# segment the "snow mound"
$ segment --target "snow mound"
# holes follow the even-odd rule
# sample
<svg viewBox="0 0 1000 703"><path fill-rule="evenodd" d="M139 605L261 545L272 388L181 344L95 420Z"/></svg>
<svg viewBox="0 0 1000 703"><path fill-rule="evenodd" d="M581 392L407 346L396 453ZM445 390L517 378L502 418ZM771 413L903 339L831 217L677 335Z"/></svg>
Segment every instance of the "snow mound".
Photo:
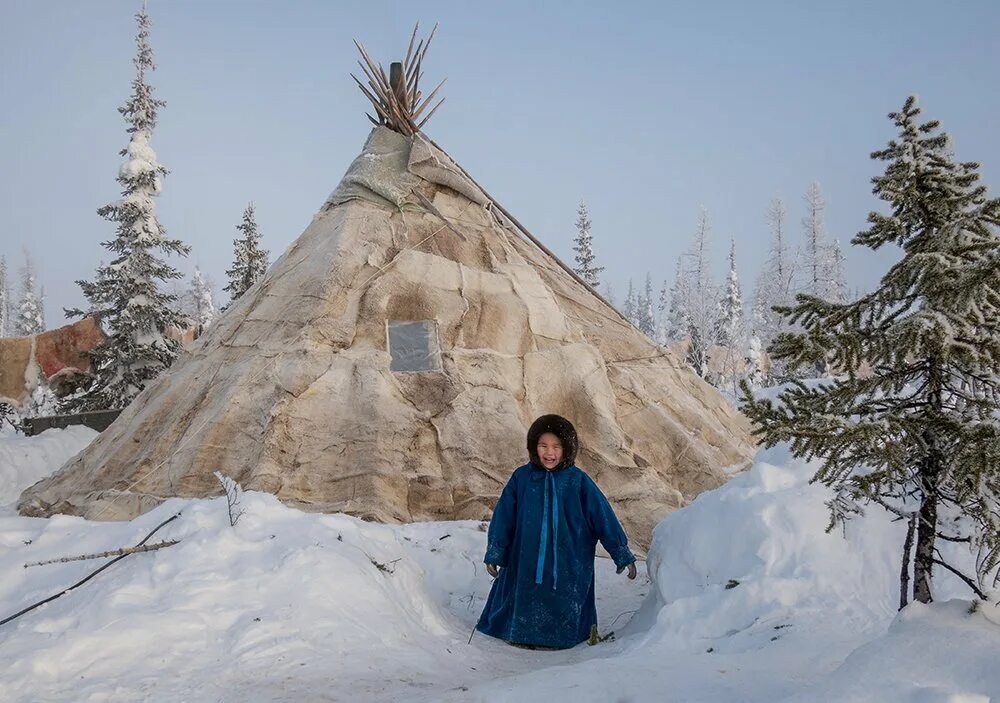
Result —
<svg viewBox="0 0 1000 703"><path fill-rule="evenodd" d="M21 568L20 563L131 545L181 508L182 516L158 532L152 541L180 539L180 544L151 553L130 556L78 590L0 629L0 655L5 663L0 695L3 701L30 700L44 691L47 700L106 700L113 681L124 682L111 696L115 701L146 700L155 691L155 700L190 700L191 681L200 681L202 700L226 700L233 691L253 689L260 700L271 700L260 692L273 687L289 691L330 678L335 671L351 672L363 691L365 674L374 681L432 665L438 648L430 644L450 633L446 618L425 584L423 569L410 557L392 528L341 515L309 515L284 506L273 496L251 492L243 497L245 515L231 528L224 499L189 501L171 500L130 523L88 523L81 518L60 516L45 520L0 518L0 607L4 616L77 580L102 564L101 560ZM402 649L407 653L405 663L393 659Z"/></svg>
<svg viewBox="0 0 1000 703"><path fill-rule="evenodd" d="M992 663L1000 637L996 604L980 604L974 616L967 615L971 602L957 600L928 607L912 604L897 616L900 560L905 527L876 507L848 523L845 530L826 533L828 489L808 483L818 465L792 458L786 444L758 453L753 467L667 517L656 527L647 562L653 590L631 622L598 659L525 673L476 686L468 692L437 700L491 703L571 700L583 702L688 700L709 703L795 701L850 701L872 703L981 703L1000 699L1000 674ZM948 573L935 573L935 597L970 596L965 586ZM971 571L972 557L962 545L951 545L948 560Z"/></svg>
<svg viewBox="0 0 1000 703"><path fill-rule="evenodd" d="M1000 699L1000 670L993 664L1000 641L1000 593L973 608L968 599L967 587L945 572L935 574L935 604L896 611L903 526L875 507L834 533L827 533L826 488L808 483L817 465L792 459L786 445L760 452L751 468L658 524L649 555L650 594L628 626L621 627L647 584L624 580L606 559L598 560L598 603L601 634L616 630L616 639L559 653L518 650L485 636L468 637L491 584L481 564L485 535L476 521L380 525L341 515L305 514L264 493L244 494L244 515L233 529L223 499L171 500L129 523L98 523L64 515L42 520L0 514L0 618L73 583L102 563L90 561L23 568L23 563L132 545L177 510L183 514L152 539L181 539L176 546L127 558L80 589L0 628L0 701L219 701L244 703L311 700L463 702L696 700L702 703L840 701L883 703L978 703ZM73 449L63 434L30 438L18 452L39 471L51 471L64 460L47 442ZM949 544L948 560L969 572L972 560L964 545ZM0 448L9 457L20 440L4 438Z"/></svg>
<svg viewBox="0 0 1000 703"><path fill-rule="evenodd" d="M759 452L752 467L719 489L700 495L691 505L667 517L656 527L647 563L655 586L654 603L646 607L657 612L653 635L689 646L705 645L734 651L765 645L790 626L829 627L845 635L881 632L897 611L901 554L906 525L893 519L879 506L868 506L864 516L849 521L844 528L827 533L829 488L809 482L819 465L792 457L786 444ZM968 590L953 577L939 569L934 578L938 597L968 596ZM971 563L971 554L955 554L956 563Z"/></svg>
<svg viewBox="0 0 1000 703"><path fill-rule="evenodd" d="M50 429L34 437L27 437L4 431L0 445L0 514L12 512L21 492L26 488L57 471L65 462L78 453L98 436L97 432L84 426L73 426L63 429Z"/></svg>
<svg viewBox="0 0 1000 703"><path fill-rule="evenodd" d="M789 700L798 703L817 701L900 703L989 703L1000 698L1000 674L995 667L995 654L1000 648L1000 629L983 614L982 609L989 606L980 603L974 610L969 601L957 599L928 605L912 603L898 615L885 635L855 650L839 668L817 686Z"/></svg>

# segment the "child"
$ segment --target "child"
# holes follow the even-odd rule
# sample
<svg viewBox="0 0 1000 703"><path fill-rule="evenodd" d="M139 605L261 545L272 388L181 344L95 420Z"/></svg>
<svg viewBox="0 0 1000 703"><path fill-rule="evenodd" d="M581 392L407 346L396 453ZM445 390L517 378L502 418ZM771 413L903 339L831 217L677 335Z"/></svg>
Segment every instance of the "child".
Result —
<svg viewBox="0 0 1000 703"><path fill-rule="evenodd" d="M596 620L594 579L595 550L598 539L612 557L620 574L627 568L630 580L636 577L635 558L628 547L626 535L605 496L590 477L574 465L578 444L576 431L570 421L554 414L539 417L528 430L527 443L530 463L515 470L501 494L490 523L485 563L495 580L476 629L513 644L557 648L570 648L587 639Z"/></svg>

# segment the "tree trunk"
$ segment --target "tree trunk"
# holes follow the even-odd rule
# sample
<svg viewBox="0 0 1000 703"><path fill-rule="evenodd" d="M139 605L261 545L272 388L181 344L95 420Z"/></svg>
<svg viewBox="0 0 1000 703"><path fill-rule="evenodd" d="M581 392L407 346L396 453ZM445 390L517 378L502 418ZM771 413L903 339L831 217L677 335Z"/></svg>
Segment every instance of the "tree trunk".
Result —
<svg viewBox="0 0 1000 703"><path fill-rule="evenodd" d="M918 478L921 495L921 504L918 514L917 537L914 571L913 595L915 602L928 603L933 602L932 587L932 574L934 565L937 528L938 492L940 476L944 463L937 431L937 424L943 416L942 389L942 373L935 357L931 357L928 364L929 387L927 427L922 434L927 453L920 462Z"/></svg>
<svg viewBox="0 0 1000 703"><path fill-rule="evenodd" d="M909 571L912 554L912 549L917 516L912 514L908 520L908 525L906 537L904 542L902 563L900 577L900 599L899 610L902 610L908 603L908 591L910 578Z"/></svg>
<svg viewBox="0 0 1000 703"><path fill-rule="evenodd" d="M933 601L931 586L937 523L937 495L935 490L925 490L918 516L916 553L914 563L914 573L913 596L914 600L923 603L929 603Z"/></svg>

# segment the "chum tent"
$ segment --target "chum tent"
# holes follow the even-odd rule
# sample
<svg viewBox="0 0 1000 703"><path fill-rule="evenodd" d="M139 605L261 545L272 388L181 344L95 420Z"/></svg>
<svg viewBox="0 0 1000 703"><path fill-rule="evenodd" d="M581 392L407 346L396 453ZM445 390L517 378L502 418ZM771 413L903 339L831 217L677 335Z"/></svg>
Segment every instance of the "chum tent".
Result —
<svg viewBox="0 0 1000 703"><path fill-rule="evenodd" d="M428 42L412 43L405 59L385 73L362 51L367 81L362 86L375 108L374 126L362 150L305 230L254 286L238 299L174 365L147 387L108 429L57 473L23 492L18 508L25 515L78 514L93 519L128 519L170 498L218 495L217 470L249 489L272 492L285 502L310 511L344 512L379 521L486 519L512 470L527 460L524 442L527 426L540 414L557 413L573 420L582 441L577 463L601 485L638 548L648 545L652 527L667 513L726 480L728 467L747 465L753 450L748 421L714 388L693 374L676 354L652 342L569 270L417 127L431 112L418 87Z"/></svg>

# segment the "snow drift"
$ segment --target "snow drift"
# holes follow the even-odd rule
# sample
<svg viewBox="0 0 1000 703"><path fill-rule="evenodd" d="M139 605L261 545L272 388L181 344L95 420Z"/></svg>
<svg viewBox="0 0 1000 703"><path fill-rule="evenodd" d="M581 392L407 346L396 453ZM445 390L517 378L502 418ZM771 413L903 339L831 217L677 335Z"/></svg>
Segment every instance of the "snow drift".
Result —
<svg viewBox="0 0 1000 703"><path fill-rule="evenodd" d="M837 701L979 703L1000 697L1000 676L993 662L1000 645L1000 608L991 603L973 607L965 587L947 573L936 576L937 603L895 612L902 526L875 510L847 525L846 533L827 533L826 490L808 483L816 466L792 459L782 446L760 453L751 469L664 520L655 530L648 565L653 588L628 627L622 627L645 587L615 576L609 560L598 560L598 604L602 634L617 629L617 640L562 652L529 652L480 635L467 641L490 584L481 563L485 537L475 521L386 526L342 515L303 514L266 494L248 493L243 497L245 513L235 528L230 527L224 499L171 500L129 523L93 523L77 517L0 517L0 617L72 583L100 562L77 562L24 569L23 562L130 545L178 509L183 515L156 536L183 541L159 552L130 557L78 590L0 629L0 699L7 701L298 701L303 699L441 701L642 701L687 700L705 702ZM49 432L36 439L0 439L0 452L14 445L39 469ZM961 544L949 560L962 564ZM66 457L51 455L53 467Z"/></svg>
<svg viewBox="0 0 1000 703"><path fill-rule="evenodd" d="M156 539L180 539L181 543L152 554L131 556L88 585L11 624L0 635L0 654L5 662L0 700L34 700L42 691L46 700L98 700L112 692L113 700L190 700L193 687L202 700L220 700L241 691L267 701L276 691L317 690L317 680L342 686L349 677L357 687L384 680L385 675L430 667L451 641L441 610L429 594L421 568L407 554L393 530L344 516L312 516L281 505L275 497L257 493L244 496L245 515L231 528L224 499L193 501L171 500L129 524L89 524L80 518L56 517L49 520L0 519L2 539L0 603L6 612L50 594L57 583L70 584L102 563L92 561L24 568L24 562L133 544L170 515L182 509L182 518L157 533Z"/></svg>
<svg viewBox="0 0 1000 703"><path fill-rule="evenodd" d="M98 436L98 432L83 426L74 426L63 429L50 429L35 437L25 437L5 428L0 433L0 513L13 512L19 495L26 488L51 474L64 462L82 450Z"/></svg>

